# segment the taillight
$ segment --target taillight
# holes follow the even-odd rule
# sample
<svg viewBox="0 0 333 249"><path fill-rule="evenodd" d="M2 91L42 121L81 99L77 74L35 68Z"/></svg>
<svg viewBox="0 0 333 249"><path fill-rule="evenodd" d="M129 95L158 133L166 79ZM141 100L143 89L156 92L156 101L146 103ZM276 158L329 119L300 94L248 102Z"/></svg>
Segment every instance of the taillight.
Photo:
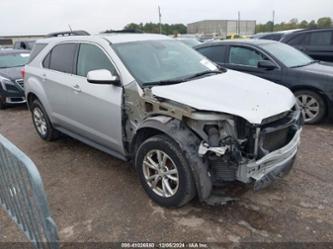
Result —
<svg viewBox="0 0 333 249"><path fill-rule="evenodd" d="M25 68L24 66L21 70L21 73L22 79L25 79L26 71L25 72Z"/></svg>

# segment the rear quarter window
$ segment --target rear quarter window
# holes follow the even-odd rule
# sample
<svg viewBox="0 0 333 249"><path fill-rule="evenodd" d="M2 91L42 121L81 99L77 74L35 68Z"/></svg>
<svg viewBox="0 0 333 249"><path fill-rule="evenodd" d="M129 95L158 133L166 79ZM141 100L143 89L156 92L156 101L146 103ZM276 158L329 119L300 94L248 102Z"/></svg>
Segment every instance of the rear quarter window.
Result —
<svg viewBox="0 0 333 249"><path fill-rule="evenodd" d="M309 34L310 38L309 37L310 43L309 41L310 45L315 46L327 46L332 45L332 38L333 32L329 31L324 31L326 32L314 32Z"/></svg>
<svg viewBox="0 0 333 249"><path fill-rule="evenodd" d="M33 48L30 55L29 63L33 61L38 55L47 45L48 44L35 44L33 47Z"/></svg>

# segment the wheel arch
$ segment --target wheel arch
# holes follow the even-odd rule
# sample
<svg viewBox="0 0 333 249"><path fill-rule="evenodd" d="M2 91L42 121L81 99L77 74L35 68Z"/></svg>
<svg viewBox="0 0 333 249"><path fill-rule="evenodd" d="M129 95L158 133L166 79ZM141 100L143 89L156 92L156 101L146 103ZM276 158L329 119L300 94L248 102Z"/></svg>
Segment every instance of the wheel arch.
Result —
<svg viewBox="0 0 333 249"><path fill-rule="evenodd" d="M210 196L212 189L212 182L208 172L208 165L199 157L197 149L201 141L194 132L193 132L179 120L163 116L159 116L146 119L140 127L138 128L136 133L132 140L131 154L134 159L136 150L142 142L151 137L157 135L165 135L177 143L181 149L187 161L195 183L196 191L201 201L205 200Z"/></svg>
<svg viewBox="0 0 333 249"><path fill-rule="evenodd" d="M32 104L35 99L36 101L36 99L40 101L36 94L32 93L34 92L29 92L27 95L27 104L29 109L31 109L31 104Z"/></svg>
<svg viewBox="0 0 333 249"><path fill-rule="evenodd" d="M323 99L326 106L325 114L325 118L326 117L329 111L328 109L329 105L329 99L327 95L326 95L324 91L319 88L313 86L303 85L297 85L290 88L290 90L294 93L298 91L306 90L308 91L312 91L320 95Z"/></svg>

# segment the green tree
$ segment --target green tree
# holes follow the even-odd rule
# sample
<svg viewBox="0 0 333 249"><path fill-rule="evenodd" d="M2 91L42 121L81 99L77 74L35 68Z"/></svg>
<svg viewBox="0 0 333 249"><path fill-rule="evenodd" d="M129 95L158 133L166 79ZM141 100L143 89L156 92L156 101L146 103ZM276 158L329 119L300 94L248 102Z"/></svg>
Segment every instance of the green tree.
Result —
<svg viewBox="0 0 333 249"><path fill-rule="evenodd" d="M300 28L307 28L309 24L306 20L303 20L299 25Z"/></svg>
<svg viewBox="0 0 333 249"><path fill-rule="evenodd" d="M332 19L329 17L324 17L319 19L318 18L317 24L319 28L324 28L331 27L332 25Z"/></svg>

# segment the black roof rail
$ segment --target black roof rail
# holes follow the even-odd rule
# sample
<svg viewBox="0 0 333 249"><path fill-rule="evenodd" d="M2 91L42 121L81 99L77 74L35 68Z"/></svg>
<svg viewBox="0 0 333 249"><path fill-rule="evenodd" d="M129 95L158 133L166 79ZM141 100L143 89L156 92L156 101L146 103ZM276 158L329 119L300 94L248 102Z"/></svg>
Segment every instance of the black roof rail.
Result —
<svg viewBox="0 0 333 249"><path fill-rule="evenodd" d="M54 37L71 36L87 36L91 35L87 32L83 30L78 30L74 31L68 31L56 32L48 34L47 33L47 37Z"/></svg>
<svg viewBox="0 0 333 249"><path fill-rule="evenodd" d="M106 34L109 33L133 33L140 34L144 33L143 31L135 29L126 29L122 30L106 30L105 32L101 32Z"/></svg>

